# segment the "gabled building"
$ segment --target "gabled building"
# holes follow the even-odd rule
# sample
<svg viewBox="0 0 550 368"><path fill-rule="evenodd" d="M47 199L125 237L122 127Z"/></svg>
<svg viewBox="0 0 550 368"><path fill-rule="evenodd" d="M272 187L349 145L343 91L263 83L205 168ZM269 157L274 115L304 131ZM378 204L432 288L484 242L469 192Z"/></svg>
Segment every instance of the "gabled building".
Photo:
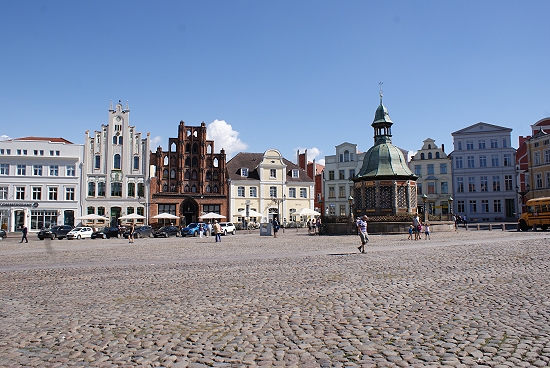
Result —
<svg viewBox="0 0 550 368"><path fill-rule="evenodd" d="M453 183L454 213L467 216L467 221L499 221L504 220L515 221L518 209L517 205L515 156L516 150L510 146L512 129L481 122L452 133L454 149L451 154Z"/></svg>
<svg viewBox="0 0 550 368"><path fill-rule="evenodd" d="M417 203L423 205L431 216L443 216L451 213L450 203L452 202L452 167L450 158L444 151L444 145L440 149L432 138L427 138L423 143L422 147L411 159L409 163L409 167L414 174L418 177L416 181L417 193Z"/></svg>
<svg viewBox="0 0 550 368"><path fill-rule="evenodd" d="M226 155L223 148L219 153L214 153L214 140L207 140L207 129L204 122L199 126L186 126L184 122L180 120L177 138L169 138L168 151L163 151L161 147L151 154L151 165L155 166L155 174L151 181L151 217L161 213L167 213L178 216L180 220L174 223L183 226L193 222L197 222L202 214L213 212L228 217L228 191L226 179Z"/></svg>
<svg viewBox="0 0 550 368"><path fill-rule="evenodd" d="M297 162L299 167L306 171L307 175L314 180L314 194L316 206L314 209L322 214L324 212L323 207L324 198L323 191L323 176L324 166L317 163L316 160L310 161L307 160L307 148L304 153L297 152Z"/></svg>
<svg viewBox="0 0 550 368"><path fill-rule="evenodd" d="M109 218L112 225L117 224L119 217L134 213L148 217L147 206L149 170L150 136L148 132L145 136L138 132L135 126L130 126L130 110L127 103L124 109L120 101L113 107L112 101L108 111L108 117L107 124L102 124L101 129L93 132L86 131L84 148L83 163L84 187L83 199L84 214L97 214Z"/></svg>
<svg viewBox="0 0 550 368"><path fill-rule="evenodd" d="M49 227L57 225L75 225L75 219L81 214L80 195L82 145L74 144L63 138L33 137L25 137L0 142L0 225L4 230L11 232L21 230L24 225L31 231L38 231L43 227Z"/></svg>
<svg viewBox="0 0 550 368"><path fill-rule="evenodd" d="M230 196L230 220L243 223L246 218L238 213L245 211L248 204L250 210L261 213L262 216L251 216L250 221L263 222L271 221L276 216L281 223L301 221L297 213L301 208L314 209L314 182L303 169L283 157L277 149L270 149L262 153L239 153L227 163L227 167Z"/></svg>

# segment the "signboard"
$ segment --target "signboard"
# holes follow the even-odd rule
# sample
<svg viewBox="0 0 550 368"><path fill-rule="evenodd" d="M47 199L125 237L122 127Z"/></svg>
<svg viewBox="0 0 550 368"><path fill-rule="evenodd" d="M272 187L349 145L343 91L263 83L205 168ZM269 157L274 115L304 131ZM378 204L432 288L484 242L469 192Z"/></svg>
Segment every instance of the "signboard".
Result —
<svg viewBox="0 0 550 368"><path fill-rule="evenodd" d="M260 226L260 236L270 236L272 235L271 230L272 230L272 226L271 223L261 223Z"/></svg>

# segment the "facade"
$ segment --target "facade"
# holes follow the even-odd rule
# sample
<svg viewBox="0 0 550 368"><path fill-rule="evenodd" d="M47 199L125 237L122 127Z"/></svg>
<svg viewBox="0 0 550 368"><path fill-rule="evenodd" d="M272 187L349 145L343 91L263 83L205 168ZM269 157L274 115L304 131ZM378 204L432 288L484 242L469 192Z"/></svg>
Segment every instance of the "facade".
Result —
<svg viewBox="0 0 550 368"><path fill-rule="evenodd" d="M453 192L453 213L467 216L467 221L486 221L515 220L518 211L517 206L515 154L515 149L510 146L512 129L481 122L452 133L454 149L451 154L452 160Z"/></svg>
<svg viewBox="0 0 550 368"><path fill-rule="evenodd" d="M197 222L202 214L212 212L228 217L228 192L226 178L226 155L223 149L218 153L214 153L214 141L207 139L207 129L204 122L199 126L186 126L182 120L178 127L178 138L169 138L168 150L164 152L160 146L151 155L151 165L155 166L155 174L151 181L151 194L150 199L151 217L161 213L168 213L180 217L180 221L176 221L178 225L185 225L193 222Z"/></svg>
<svg viewBox="0 0 550 368"><path fill-rule="evenodd" d="M430 215L437 216L443 216L451 213L450 203L452 200L452 170L450 157L444 151L444 145L440 149L432 138L424 140L422 148L412 157L409 163L409 168L418 178L416 182L417 188L417 203L423 205Z"/></svg>
<svg viewBox="0 0 550 368"><path fill-rule="evenodd" d="M323 204L324 200L323 189L323 176L324 166L319 164L314 159L311 163L307 161L307 148L304 153L297 152L297 159L298 165L301 169L305 170L308 176L314 180L314 196L316 204L315 210L323 214Z"/></svg>
<svg viewBox="0 0 550 368"><path fill-rule="evenodd" d="M303 169L284 158L278 150L270 149L262 153L239 153L228 162L227 166L230 196L230 217L233 221L243 223L246 218L238 213L245 211L248 204L250 210L258 212L263 216L250 216L250 221L261 222L271 221L276 216L282 224L301 220L297 214L302 208L313 209L315 205L314 198L314 182Z"/></svg>
<svg viewBox="0 0 550 368"><path fill-rule="evenodd" d="M62 138L27 137L4 141L0 141L0 226L7 231L11 232L21 230L24 225L31 231L38 231L43 227L49 227L57 225L75 225L75 220L81 213L80 199L81 183L81 158L83 149L82 145L74 144Z"/></svg>
<svg viewBox="0 0 550 368"><path fill-rule="evenodd" d="M360 153L357 148L357 144L345 142L335 147L335 155L325 156L324 187L324 209L323 213L328 216L349 216L352 211L352 204L349 197L353 197L354 184L351 180L359 171L363 163L364 153Z"/></svg>
<svg viewBox="0 0 550 368"><path fill-rule="evenodd" d="M148 217L147 208L149 169L150 137L149 133L144 137L135 127L130 125L130 110L127 104L124 109L120 101L113 107L112 101L108 113L108 123L92 134L86 130L83 159L83 169L84 183L82 191L84 214L97 214L109 218L111 225L117 224L119 217L134 213Z"/></svg>

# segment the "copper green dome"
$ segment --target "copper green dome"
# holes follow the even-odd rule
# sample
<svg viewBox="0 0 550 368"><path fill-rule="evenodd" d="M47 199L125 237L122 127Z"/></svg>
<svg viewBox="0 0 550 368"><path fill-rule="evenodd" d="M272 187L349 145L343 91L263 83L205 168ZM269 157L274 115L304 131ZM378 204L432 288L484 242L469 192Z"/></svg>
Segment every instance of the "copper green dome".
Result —
<svg viewBox="0 0 550 368"><path fill-rule="evenodd" d="M409 168L402 152L399 148L390 143L381 143L370 148L366 153L364 157L363 164L356 178L364 180L375 179L412 179L416 178Z"/></svg>

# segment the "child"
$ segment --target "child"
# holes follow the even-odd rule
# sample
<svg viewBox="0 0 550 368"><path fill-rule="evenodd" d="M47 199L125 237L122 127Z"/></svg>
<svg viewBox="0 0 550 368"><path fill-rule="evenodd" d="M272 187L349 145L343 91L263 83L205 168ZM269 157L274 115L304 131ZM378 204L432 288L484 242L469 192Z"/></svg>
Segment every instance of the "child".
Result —
<svg viewBox="0 0 550 368"><path fill-rule="evenodd" d="M408 240L413 240L413 225L410 225L409 229L408 230L409 235L408 236Z"/></svg>
<svg viewBox="0 0 550 368"><path fill-rule="evenodd" d="M427 222L425 225L425 238L426 240L430 239L430 232L429 225Z"/></svg>

